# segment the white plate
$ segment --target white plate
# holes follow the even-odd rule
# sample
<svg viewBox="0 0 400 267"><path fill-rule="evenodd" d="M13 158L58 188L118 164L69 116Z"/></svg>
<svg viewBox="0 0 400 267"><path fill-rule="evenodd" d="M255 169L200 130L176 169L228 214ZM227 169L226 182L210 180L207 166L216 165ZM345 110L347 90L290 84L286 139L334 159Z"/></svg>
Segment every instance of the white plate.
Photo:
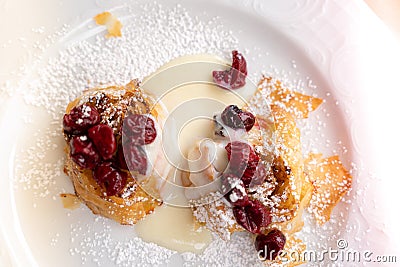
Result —
<svg viewBox="0 0 400 267"><path fill-rule="evenodd" d="M262 70L273 72L297 85L302 81L306 91L326 99L326 103L312 117L304 138L305 143L327 155L336 150L347 167L352 168L354 177L353 189L346 203L341 203L335 210L335 220L319 231L316 238L310 231L303 234L309 241L309 247L316 246L315 241L322 247L337 249L336 242L340 239L346 240L348 248L362 252L368 250L377 255L393 255L396 250L395 237L400 236L393 210L395 196L400 184L396 168L396 155L399 148L392 119L399 94L399 82L394 78L399 67L399 57L394 40L363 2L322 0L275 1L176 1L162 1L161 10L169 10L180 3L175 20L179 20L181 10L186 9L191 22L196 15L204 26L204 31L213 31L214 25L220 25L227 36L226 44L216 40L225 56L236 46L232 36L238 39L237 47L246 53L253 78L259 77ZM77 1L48 1L30 6L22 1L6 2L0 8L0 14L11 19L27 10L33 10L25 15L25 21L12 32L7 28L11 41L5 42L2 52L7 58L16 58L25 51L24 44L30 53L42 56L42 59L31 55L23 60L26 65L19 76L5 73L11 84L6 91L13 92L12 96L2 96L1 116L0 189L1 198L0 207L1 229L0 266L75 266L84 263L88 266L167 264L170 253L163 255L160 262L142 261L144 252L132 251L133 245L127 241L135 236L132 229L95 216L85 206L73 211L64 210L58 197L59 192L72 192L71 184L62 172L62 151L63 141L60 135L60 124L49 124L53 120L43 105L38 107L28 104L25 100L40 98L42 94L51 94L50 99L57 99L58 92L45 87L44 92L36 91L40 70L46 67L47 59L57 58L59 52L84 40L94 43L93 35L101 37L105 34L102 28L94 26L91 18L97 13L111 9L127 25L144 14L151 19L156 11L149 10L147 16L141 8L143 1L85 1L85 5ZM103 77L106 82L123 82L135 75L143 75L152 69L146 67L146 53L157 50L148 47L136 51L143 62L143 70L124 71L124 77ZM64 33L46 40L44 37L61 27L64 22L72 26ZM53 147L51 155L37 154L38 149L28 150L36 146ZM180 44L164 40L168 51L175 51ZM182 257L173 254L170 266L182 264ZM172 53L160 56L158 63L177 55ZM54 136L40 140L47 127ZM198 33L199 27L187 25L182 34L189 34L191 26ZM64 83L69 86L74 78L66 73ZM137 23L138 33L146 29L146 25ZM51 105L60 113L62 103L55 103ZM202 44L201 35L189 37ZM219 50L201 46L198 51ZM334 264L347 266L353 264L338 261ZM14 63L8 63L4 69L16 67ZM108 62L111 67L129 68ZM32 47L33 41L39 40L39 46ZM218 15L216 21L205 24ZM96 74L88 74L88 77L97 78ZM64 74L55 73L59 78ZM14 86L19 90L10 90ZM228 265L236 265L228 261Z"/></svg>

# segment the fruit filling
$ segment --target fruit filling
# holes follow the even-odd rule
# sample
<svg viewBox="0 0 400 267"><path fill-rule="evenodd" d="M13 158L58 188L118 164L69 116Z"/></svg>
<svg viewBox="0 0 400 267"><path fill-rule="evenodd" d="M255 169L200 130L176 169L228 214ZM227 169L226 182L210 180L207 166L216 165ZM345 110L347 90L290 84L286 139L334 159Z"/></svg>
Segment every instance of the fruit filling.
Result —
<svg viewBox="0 0 400 267"><path fill-rule="evenodd" d="M129 139L132 144L137 145L144 145L152 143L156 139L157 134L153 120L147 116L139 114L131 114L125 118L123 128L122 126L123 131L123 135Z"/></svg>
<svg viewBox="0 0 400 267"><path fill-rule="evenodd" d="M257 200L250 200L248 204L244 206L237 206L233 207L233 213L236 220L238 224L248 231L255 234L261 232L262 228L267 227L271 222L271 218L270 213L267 207Z"/></svg>
<svg viewBox="0 0 400 267"><path fill-rule="evenodd" d="M113 130L111 127L105 124L100 124L90 128L88 131L88 136L92 141L103 160L107 160L111 159L116 151L117 147L117 145Z"/></svg>
<svg viewBox="0 0 400 267"><path fill-rule="evenodd" d="M93 169L97 164L100 160L100 157L92 142L88 138L85 134L80 136L73 136L70 142L70 152L72 160L80 167L86 169Z"/></svg>
<svg viewBox="0 0 400 267"><path fill-rule="evenodd" d="M80 168L91 170L93 177L98 184L104 188L107 196L111 196L118 195L123 190L127 183L127 170L135 171L144 176L147 171L147 156L142 146L153 143L157 135L153 119L147 116L138 114L132 114L126 117L122 126L122 131L126 141L124 154L121 137L117 135L109 125L101 123L101 115L95 107L83 104L73 108L69 114L65 114L63 118L63 128L67 139L69 139L70 157Z"/></svg>
<svg viewBox="0 0 400 267"><path fill-rule="evenodd" d="M248 188L256 171L259 161L259 157L255 152L252 146L246 143L239 141L235 141L228 144L225 148L227 152L229 163L228 171L233 173L240 177L243 182L245 187Z"/></svg>
<svg viewBox="0 0 400 267"><path fill-rule="evenodd" d="M93 171L93 177L99 185L104 185L106 189L107 196L112 196L117 194L122 191L122 189L126 186L127 182L127 174L114 166L113 167L113 162L101 162Z"/></svg>
<svg viewBox="0 0 400 267"><path fill-rule="evenodd" d="M69 114L65 114L63 118L63 126L64 132L68 134L72 134L76 135L85 133L91 126L97 125L100 121L100 115L96 108L86 105L81 105L76 107L71 110Z"/></svg>
<svg viewBox="0 0 400 267"><path fill-rule="evenodd" d="M255 122L255 118L253 114L249 112L243 111L240 109L235 105L228 105L224 110L221 115L221 118L224 124L233 129L244 129L248 132L253 127Z"/></svg>
<svg viewBox="0 0 400 267"><path fill-rule="evenodd" d="M237 51L235 49L232 53L232 64L230 70L218 71L213 71L212 76L213 74L213 79L215 83L225 89L237 89L242 87L246 84L247 68L247 64L245 59L243 55Z"/></svg>
<svg viewBox="0 0 400 267"><path fill-rule="evenodd" d="M286 238L282 232L277 229L273 229L266 234L261 234L256 237L255 243L255 247L256 249L259 253L259 257L260 259L269 260L273 260L277 257L279 253L284 247L286 242Z"/></svg>

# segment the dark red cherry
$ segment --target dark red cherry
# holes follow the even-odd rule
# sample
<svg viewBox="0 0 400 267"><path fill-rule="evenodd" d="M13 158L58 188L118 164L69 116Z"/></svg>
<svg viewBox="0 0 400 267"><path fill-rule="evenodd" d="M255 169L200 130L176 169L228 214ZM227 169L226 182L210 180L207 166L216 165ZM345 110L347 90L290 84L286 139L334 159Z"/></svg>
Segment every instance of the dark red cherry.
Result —
<svg viewBox="0 0 400 267"><path fill-rule="evenodd" d="M125 157L123 149L123 145L121 144L119 145L118 146L115 161L117 166L121 169L126 170L128 170L127 163L126 165Z"/></svg>
<svg viewBox="0 0 400 267"><path fill-rule="evenodd" d="M245 128L243 123L239 115L242 111L235 105L228 105L221 114L221 119L224 124L229 127L233 129L241 129Z"/></svg>
<svg viewBox="0 0 400 267"><path fill-rule="evenodd" d="M240 141L235 141L228 144L225 148L227 151L229 163L229 172L232 172L241 178L245 186L248 187L250 184L256 170L259 160L259 158L252 147L248 144Z"/></svg>
<svg viewBox="0 0 400 267"><path fill-rule="evenodd" d="M232 65L230 70L218 71L213 71L212 76L213 74L213 79L215 83L225 89L237 89L244 86L246 84L247 68L247 64L244 56L235 49L232 53Z"/></svg>
<svg viewBox="0 0 400 267"><path fill-rule="evenodd" d="M249 144L239 141L233 141L235 142L228 143L228 145L224 148L226 149L229 162L229 171L234 173L235 174L239 177L241 177L245 170L247 166L247 163L249 158L250 150L253 150L252 149Z"/></svg>
<svg viewBox="0 0 400 267"><path fill-rule="evenodd" d="M221 118L223 123L227 126L233 129L245 129L246 131L250 131L254 125L255 123L255 118L253 114L249 112L241 110L235 105L228 105L221 114Z"/></svg>
<svg viewBox="0 0 400 267"><path fill-rule="evenodd" d="M259 163L259 158L257 154L255 153L253 149L252 149L249 154L249 156L246 169L242 176L242 180L247 188L252 182L254 176L256 172L258 163Z"/></svg>
<svg viewBox="0 0 400 267"><path fill-rule="evenodd" d="M94 179L98 182L98 184L102 185L106 188L106 192L107 196L112 196L120 193L127 183L127 174L115 168L111 162L102 162L94 169L93 174Z"/></svg>
<svg viewBox="0 0 400 267"><path fill-rule="evenodd" d="M137 114L132 114L127 116L124 120L122 131L125 138L127 138L127 141L135 145L144 145L152 143L155 139L157 135L157 132L155 127L154 122L151 118L145 115Z"/></svg>
<svg viewBox="0 0 400 267"><path fill-rule="evenodd" d="M100 155L104 160L108 160L112 158L117 148L117 145L113 130L109 125L104 124L100 124L90 128L88 131L88 135L90 139L91 139Z"/></svg>
<svg viewBox="0 0 400 267"><path fill-rule="evenodd" d="M240 225L248 231L252 233L260 233L261 228L268 226L271 222L271 216L268 208L261 203L257 200L251 200L247 206L240 207L236 205L233 209L233 213L236 220L239 225Z"/></svg>
<svg viewBox="0 0 400 267"><path fill-rule="evenodd" d="M239 116L247 132L251 130L255 123L255 118L253 114L249 112L244 111L240 113L239 112Z"/></svg>
<svg viewBox="0 0 400 267"><path fill-rule="evenodd" d="M145 152L142 147L134 145L133 143L129 143L125 145L124 146L124 151L125 161L127 166L130 171L136 171L143 175L146 175L147 169L147 156Z"/></svg>
<svg viewBox="0 0 400 267"><path fill-rule="evenodd" d="M72 159L76 164L82 168L87 169L93 169L97 164L100 160L100 157L93 144L88 138L87 136L73 136L70 142L70 154Z"/></svg>
<svg viewBox="0 0 400 267"><path fill-rule="evenodd" d="M96 108L92 107L88 105L82 105L75 107L71 110L69 114L65 114L63 118L63 128L66 134L72 134L76 135L85 133L89 128L99 123L100 121L100 115Z"/></svg>
<svg viewBox="0 0 400 267"><path fill-rule="evenodd" d="M280 230L276 229L272 229L267 235L261 234L256 237L255 243L255 247L259 254L260 258L267 260L274 260L277 256L281 250L283 250L284 247L286 242L286 238L282 232Z"/></svg>

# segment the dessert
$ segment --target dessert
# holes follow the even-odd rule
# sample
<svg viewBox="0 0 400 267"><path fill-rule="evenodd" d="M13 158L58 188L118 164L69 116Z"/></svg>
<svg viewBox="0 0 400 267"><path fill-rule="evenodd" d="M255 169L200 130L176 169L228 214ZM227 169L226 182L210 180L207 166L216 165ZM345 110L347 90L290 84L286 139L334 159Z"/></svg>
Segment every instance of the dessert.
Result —
<svg viewBox="0 0 400 267"><path fill-rule="evenodd" d="M86 91L82 96L70 104L64 117L64 135L67 142L65 171L71 178L77 195L93 212L115 220L123 224L134 224L152 212L157 212L156 207L163 204L169 195L168 182L179 177L178 187L183 188L184 197L188 200L197 227L203 227L227 240L234 232L245 231L253 235L255 249L261 259L273 264L296 265L300 262L285 261L284 254L294 252L300 253L305 250L305 245L295 234L303 228L302 214L307 210L311 211L319 225L329 220L332 209L351 187L351 177L337 156L325 158L320 154L314 154L304 157L301 147L300 133L295 120L305 119L323 103L322 99L295 92L285 87L282 82L272 77L263 76L254 94L244 105L230 104L217 112L208 123L211 130L209 137L195 140L185 156L187 171L183 171L176 166L171 166L163 153L162 135L168 114L160 101L156 101L134 81L123 87L117 86ZM247 64L242 54L232 51L233 62L229 70L215 70L210 74L217 86L214 90L234 90L242 88L246 84Z"/></svg>
<svg viewBox="0 0 400 267"><path fill-rule="evenodd" d="M163 168L163 161L158 159L158 165L147 164L147 156L144 152L143 146L155 146L149 149L160 149L159 142L156 138L156 124L162 124L165 118L165 111L151 96L144 93L138 86L138 81L133 81L125 86L115 86L85 91L83 95L68 105L63 121L64 136L67 144L65 148L67 156L65 164L65 172L72 180L76 195L95 213L113 219L122 224L133 224L154 210L156 206L161 205L160 201L146 193L138 184L138 180L151 183L158 177L158 168ZM129 135L133 142L127 144L124 151L122 144L124 134ZM134 128L136 120L149 121L149 126ZM122 126L124 121L128 122L123 130ZM127 166L134 170L130 172Z"/></svg>
<svg viewBox="0 0 400 267"><path fill-rule="evenodd" d="M268 260L273 264L292 266L299 264L280 257L278 252L284 249L287 255L296 250L298 256L306 247L294 234L303 228L302 214L307 208L315 217L317 223L321 225L329 220L331 211L345 193L351 188L351 176L341 163L337 155L325 159L321 154L312 154L304 158L301 151L300 132L296 125L295 119L302 119L307 118L309 113L317 108L324 101L320 99L294 92L284 88L281 82L271 77L263 77L254 96L249 102L248 109L252 108L255 115L256 125L261 128L269 130L268 136L274 136L274 148L268 143L263 143L261 137L257 131L250 131L247 140L251 145L244 143L236 143L238 157L233 158L232 145L226 147L230 164L240 168L243 157L249 159L242 169L242 177L222 174L221 178L224 189L224 182L232 180L237 182L230 182L232 190L228 193L222 192L221 196L225 194L225 198L212 202L205 199L207 205L198 205L199 201L193 204L193 213L197 220L216 233L227 240L233 232L245 230L255 235L255 246L261 259ZM265 117L266 113L259 113L263 104L259 99L266 99L270 105L272 120ZM237 128L236 121L225 120L227 127L232 128ZM270 166L261 161L261 165L257 165L258 157L271 160ZM235 117L233 114L241 109L228 107L231 119ZM245 156L241 155L247 150L251 151ZM228 110L223 110L222 115L226 114Z"/></svg>

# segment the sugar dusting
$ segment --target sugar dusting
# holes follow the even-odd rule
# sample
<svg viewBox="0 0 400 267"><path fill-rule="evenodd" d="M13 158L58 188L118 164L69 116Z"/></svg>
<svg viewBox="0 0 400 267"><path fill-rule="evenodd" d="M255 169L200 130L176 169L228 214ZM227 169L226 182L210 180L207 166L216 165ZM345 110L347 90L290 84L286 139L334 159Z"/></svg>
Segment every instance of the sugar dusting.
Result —
<svg viewBox="0 0 400 267"><path fill-rule="evenodd" d="M83 225L78 222L71 224L71 241L72 245L70 251L71 255L80 257L82 264L102 266L111 264L113 265L127 267L136 265L145 266L159 266L168 263L171 256L175 254L176 252L163 248L155 244L143 242L140 238L133 236L129 236L133 232L127 233L128 238L121 241L113 237L113 231L108 220L98 216L91 225Z"/></svg>
<svg viewBox="0 0 400 267"><path fill-rule="evenodd" d="M207 22L203 22L196 18L193 18L179 6L169 10L155 4L144 5L143 11L134 11L141 15L132 17L127 20L123 21L122 37L105 40L100 33L87 41L73 42L56 58L50 60L48 65L39 71L39 80L35 83L31 83L29 90L24 91L26 101L30 104L37 105L48 108L50 112L59 116L64 110L66 105L81 93L84 88L115 84L124 85L134 78L142 79L173 58L184 55L202 53L209 53L224 56L222 53L236 48L237 40L232 34L223 29L222 25L214 18Z"/></svg>
<svg viewBox="0 0 400 267"><path fill-rule="evenodd" d="M197 266L253 266L255 267L260 266L265 266L258 258L256 253L254 253L253 239L246 233L236 233L229 241L225 241L215 236L215 241L206 249L202 255L195 255L191 253L185 253L182 255L185 262L183 265L188 267Z"/></svg>
<svg viewBox="0 0 400 267"><path fill-rule="evenodd" d="M63 158L48 160L48 151L58 151L62 156L61 117L67 104L81 93L83 89L103 85L117 84L122 85L134 78L142 78L173 58L183 55L199 53L210 53L222 56L229 56L230 51L236 48L238 42L231 32L223 27L216 18L203 22L193 17L181 7L177 6L172 9L166 9L157 4L149 4L134 12L141 15L123 19L122 38L105 40L102 33L83 41L71 42L56 58L51 58L46 66L38 70L38 79L28 84L27 90L22 91L26 103L46 110L50 116L48 129L36 131L33 138L35 145L24 149L21 158L17 158L16 173L18 186L25 190L33 191L36 198L52 198L58 201L57 194L64 192L62 186L55 186L62 179L66 179L62 172ZM70 255L81 259L82 264L96 264L100 266L106 256L114 264L120 266L132 266L136 264L143 266L167 265L174 252L150 243L146 243L136 237L121 241L113 239L113 231L107 219L95 219L94 224L102 224L101 230L94 231L89 224L77 222L71 225L71 242ZM262 266L257 258L250 235L243 233L232 235L232 239L226 242L217 237L201 256L185 252L182 256L184 266ZM301 233L310 249L320 249L327 246L327 242L335 242L341 233L337 233L335 225L344 223L346 215L340 214L333 214L331 221L319 229L307 225L315 225L307 216L306 225ZM324 144L328 149L335 148L340 155L346 154L348 149L338 140L326 140L322 133L326 125L322 122L314 126L308 119L299 124L303 137L312 132L319 134L315 141L303 140L303 149L306 153ZM293 82L293 88L316 88L309 78L306 82L299 80ZM323 121L324 117L330 117L326 110L316 117L316 121ZM273 74L285 80L285 74L276 70ZM51 246L57 246L57 235L52 241ZM297 70L297 62L293 61L293 69Z"/></svg>
<svg viewBox="0 0 400 267"><path fill-rule="evenodd" d="M64 155L62 152L64 139L60 136L59 121L57 124L57 130L53 127L45 127L47 128L37 130L31 137L33 146L27 146L27 148L22 148L20 153L16 154L15 165L15 175L17 184L22 190L29 191L36 197L44 198L47 197L51 197L56 198L60 192L54 192L55 189L60 178L64 176L63 172L64 160ZM27 123L27 129L32 130L32 123ZM59 157L56 158L52 156L55 152Z"/></svg>

